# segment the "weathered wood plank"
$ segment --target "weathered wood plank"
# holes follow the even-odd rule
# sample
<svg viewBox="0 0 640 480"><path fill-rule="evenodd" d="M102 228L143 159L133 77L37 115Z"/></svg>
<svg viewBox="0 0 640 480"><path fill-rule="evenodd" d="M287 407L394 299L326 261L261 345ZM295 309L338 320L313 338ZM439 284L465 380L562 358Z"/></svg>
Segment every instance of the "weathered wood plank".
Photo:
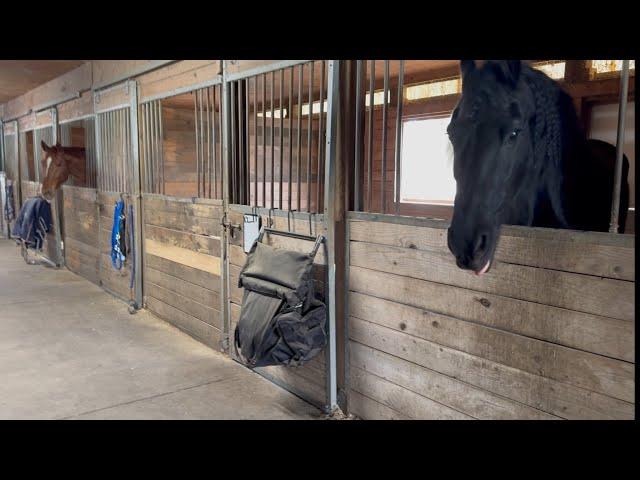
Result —
<svg viewBox="0 0 640 480"><path fill-rule="evenodd" d="M403 388L477 419L560 419L558 417L492 393L402 359L356 342L350 342L350 361L352 368L356 367L386 380ZM365 389L358 388L353 383L353 376L350 380L351 387L372 398L379 399L374 394ZM397 410L407 414L406 410L394 407Z"/></svg>
<svg viewBox="0 0 640 480"><path fill-rule="evenodd" d="M162 198L154 197L145 194L144 199L144 208L153 210L190 216L194 216L208 218L218 220L218 224L222 216L222 207L217 205L209 205L201 203L194 203L195 199Z"/></svg>
<svg viewBox="0 0 640 480"><path fill-rule="evenodd" d="M356 391L362 393L371 398L394 410L402 413L413 419L434 420L456 420L473 419L473 417L466 415L418 394L410 390L403 388L380 377L371 374L364 370L352 366L350 374L350 386Z"/></svg>
<svg viewBox="0 0 640 480"><path fill-rule="evenodd" d="M593 314L626 320L633 320L635 311L634 283L626 281L602 278L532 267L495 262L490 272L481 277L469 274L456 266L452 256L437 252L401 248L362 242L350 242L350 265L362 267L474 290L480 292L485 292Z"/></svg>
<svg viewBox="0 0 640 480"><path fill-rule="evenodd" d="M147 280L145 282L145 294L148 298L152 297L165 303L179 310L219 329L221 317L218 309L215 309L183 296L169 289L157 285Z"/></svg>
<svg viewBox="0 0 640 480"><path fill-rule="evenodd" d="M416 308L352 292L349 297L349 311L350 315L402 332L528 372L587 389L611 395L618 391L618 396L632 393L634 386L634 364L518 335Z"/></svg>
<svg viewBox="0 0 640 480"><path fill-rule="evenodd" d="M162 227L172 228L178 230L197 234L214 236L219 237L221 231L220 220L196 216L190 216L178 213L166 212L149 209L144 209L144 223Z"/></svg>
<svg viewBox="0 0 640 480"><path fill-rule="evenodd" d="M635 249L625 247L585 241L577 242L569 236L559 239L546 238L542 235L534 236L512 236L502 233L494 256L496 261L511 263L634 281L635 277ZM414 226L371 221L351 220L349 224L351 240L422 250L432 250L449 253L447 245L447 233L445 229Z"/></svg>
<svg viewBox="0 0 640 480"><path fill-rule="evenodd" d="M296 373L294 369L290 369L285 367L272 366L257 368L254 371L275 383L314 404L317 406L323 406L325 403L325 393L324 388L317 383L310 381Z"/></svg>
<svg viewBox="0 0 640 480"><path fill-rule="evenodd" d="M97 203L97 190L92 188L72 186L68 185L63 185L63 195L66 200L69 197L75 199L83 200L86 202Z"/></svg>
<svg viewBox="0 0 640 480"><path fill-rule="evenodd" d="M190 267L208 272L215 275L220 276L221 269L220 264L220 258L183 248L166 245L154 240L145 239L145 252L149 254L164 258Z"/></svg>
<svg viewBox="0 0 640 480"><path fill-rule="evenodd" d="M532 374L485 359L443 346L350 316L349 335L352 340L462 381L474 386L567 419L629 419L634 417L633 393L622 392L622 400Z"/></svg>
<svg viewBox="0 0 640 480"><path fill-rule="evenodd" d="M411 418L392 409L353 390L350 390L348 402L351 413L360 418L366 420L409 420Z"/></svg>
<svg viewBox="0 0 640 480"><path fill-rule="evenodd" d="M97 263L98 255L98 249L96 245L88 244L70 237L65 237L65 252L68 250L74 250L78 251L87 257L94 259Z"/></svg>
<svg viewBox="0 0 640 480"><path fill-rule="evenodd" d="M145 238L165 244L184 248L216 257L220 257L220 238L184 232L164 227L159 227L152 225L145 225Z"/></svg>
<svg viewBox="0 0 640 480"><path fill-rule="evenodd" d="M357 267L350 267L349 286L350 290L466 320L535 338L588 351L625 359L634 355L633 333L635 329L634 323L587 314L545 305L495 295L479 293L474 291Z"/></svg>
<svg viewBox="0 0 640 480"><path fill-rule="evenodd" d="M221 335L220 330L159 300L153 297L149 297L147 301L147 308L156 315L189 334L198 340L214 349L219 350Z"/></svg>
<svg viewBox="0 0 640 480"><path fill-rule="evenodd" d="M145 259L146 267L145 274L148 269L154 269L171 276L176 277L185 281L218 293L220 292L220 276L211 274L211 273L203 270L190 267L171 260L156 256L148 252L145 252Z"/></svg>
<svg viewBox="0 0 640 480"><path fill-rule="evenodd" d="M210 289L198 285L155 269L148 267L145 271L144 280L160 286L201 304L216 310L220 310L220 300L219 293Z"/></svg>

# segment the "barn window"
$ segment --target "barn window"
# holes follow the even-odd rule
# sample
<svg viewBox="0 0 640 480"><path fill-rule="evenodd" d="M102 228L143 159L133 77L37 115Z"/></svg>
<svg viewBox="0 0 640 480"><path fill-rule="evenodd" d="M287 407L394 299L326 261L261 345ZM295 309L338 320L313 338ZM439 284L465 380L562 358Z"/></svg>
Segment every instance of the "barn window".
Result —
<svg viewBox="0 0 640 480"><path fill-rule="evenodd" d="M563 80L565 77L565 73L566 61L551 61L537 62L532 64L533 68L537 69L543 72L548 76L553 79L558 80Z"/></svg>
<svg viewBox="0 0 640 480"><path fill-rule="evenodd" d="M405 100L410 101L414 101L434 97L461 93L461 81L460 77L434 81L408 86L404 90Z"/></svg>
<svg viewBox="0 0 640 480"><path fill-rule="evenodd" d="M599 77L605 77L614 75L618 75L622 69L622 60L591 60L590 65L590 72L592 78ZM629 65L630 73L635 71L635 60L630 60Z"/></svg>
<svg viewBox="0 0 640 480"><path fill-rule="evenodd" d="M446 133L446 128L450 121L450 115L445 116L403 120L402 131L400 198L401 203L411 203L441 205L452 205L455 196L456 184L453 176L451 144Z"/></svg>

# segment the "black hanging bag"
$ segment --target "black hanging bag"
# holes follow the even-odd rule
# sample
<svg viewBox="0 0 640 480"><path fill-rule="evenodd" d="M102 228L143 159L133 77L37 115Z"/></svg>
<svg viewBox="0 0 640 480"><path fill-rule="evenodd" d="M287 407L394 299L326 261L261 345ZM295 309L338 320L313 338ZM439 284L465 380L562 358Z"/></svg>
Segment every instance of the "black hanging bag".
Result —
<svg viewBox="0 0 640 480"><path fill-rule="evenodd" d="M275 248L261 242L266 229L262 229L257 241L253 244L239 278L239 287L244 288L243 302L240 317L234 333L234 341L237 354L244 363L251 368L273 365L300 366L309 361L323 349L326 344L326 305L315 297L314 284L311 274L314 258L324 237L318 237L311 253L303 253ZM270 229L270 233L279 234Z"/></svg>

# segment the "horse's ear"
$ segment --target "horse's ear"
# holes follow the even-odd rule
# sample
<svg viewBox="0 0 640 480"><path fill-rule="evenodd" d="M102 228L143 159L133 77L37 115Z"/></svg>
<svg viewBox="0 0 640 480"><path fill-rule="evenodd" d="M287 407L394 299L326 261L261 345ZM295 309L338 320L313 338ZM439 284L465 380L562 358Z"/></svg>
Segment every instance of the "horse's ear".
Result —
<svg viewBox="0 0 640 480"><path fill-rule="evenodd" d="M43 151L48 152L49 150L49 148L47 144L42 140L41 141L41 149L42 147Z"/></svg>
<svg viewBox="0 0 640 480"><path fill-rule="evenodd" d="M465 76L476 68L476 65L474 60L462 60L461 59L460 64L461 77L464 79Z"/></svg>
<svg viewBox="0 0 640 480"><path fill-rule="evenodd" d="M495 69L504 81L510 85L515 86L519 80L522 68L522 60L500 60L498 61L493 61L491 62Z"/></svg>
<svg viewBox="0 0 640 480"><path fill-rule="evenodd" d="M56 148L61 148L62 146L60 142L57 142L56 144Z"/></svg>

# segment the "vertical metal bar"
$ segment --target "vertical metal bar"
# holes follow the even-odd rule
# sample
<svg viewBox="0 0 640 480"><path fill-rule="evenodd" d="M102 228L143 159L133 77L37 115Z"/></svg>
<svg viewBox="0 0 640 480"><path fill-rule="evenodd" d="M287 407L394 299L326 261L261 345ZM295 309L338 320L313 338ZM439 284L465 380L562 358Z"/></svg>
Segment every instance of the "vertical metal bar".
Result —
<svg viewBox="0 0 640 480"><path fill-rule="evenodd" d="M107 191L113 191L112 184L112 161L113 163L112 154L112 139L111 141L112 133L111 116L111 112L105 112L105 121L106 125L105 132L105 157L106 159L105 166L107 170L106 174L107 186Z"/></svg>
<svg viewBox="0 0 640 480"><path fill-rule="evenodd" d="M61 189L56 192L56 195L51 203L52 209L52 215L54 223L55 245L55 253L56 257L55 262L58 267L64 266L63 246L62 243L61 220L60 214L62 211L62 191ZM52 134L51 143L55 145L58 141L58 119L57 108L53 107L50 111L51 115L52 129Z"/></svg>
<svg viewBox="0 0 640 480"><path fill-rule="evenodd" d="M130 103L128 124L131 133L130 136L131 140L130 149L131 158L130 164L132 168L132 186L131 191L134 197L134 233L135 255L134 269L135 269L134 281L135 309L143 308L143 254L144 246L142 240L144 238L142 217L143 213L143 209L141 195L141 176L138 135L138 85L137 81L130 81L129 86Z"/></svg>
<svg viewBox="0 0 640 480"><path fill-rule="evenodd" d="M284 123L283 97L284 91L284 69L280 69L280 74L279 102L280 112L279 137L280 156L279 173L279 209L282 210L283 208L283 181L284 155L283 146L284 148L283 139L284 133L283 129Z"/></svg>
<svg viewBox="0 0 640 480"><path fill-rule="evenodd" d="M199 141L198 113L198 92L197 90L193 92L194 100L194 116L195 134L196 148L195 146L196 158L196 162L197 184L197 196L200 197L200 176Z"/></svg>
<svg viewBox="0 0 640 480"><path fill-rule="evenodd" d="M145 108L146 136L145 140L146 146L145 157L147 176L147 191L150 193L155 193L153 181L154 175L153 169L152 146L151 115L151 103L144 104Z"/></svg>
<svg viewBox="0 0 640 480"><path fill-rule="evenodd" d="M162 101L158 99L159 133L158 131L159 139L159 161L160 177L161 193L165 195L165 186L164 163L164 142L162 112Z"/></svg>
<svg viewBox="0 0 640 480"><path fill-rule="evenodd" d="M245 167L246 197L245 202L247 205L251 204L250 198L251 194L251 187L250 176L251 166L250 143L250 105L249 94L250 80L246 79L244 82L245 96L245 151L246 161Z"/></svg>
<svg viewBox="0 0 640 480"><path fill-rule="evenodd" d="M266 208L266 74L262 74L262 101L261 110L263 115L263 119L262 126L263 124L262 135L263 139L262 172L263 176L262 181L262 206Z"/></svg>
<svg viewBox="0 0 640 480"><path fill-rule="evenodd" d="M400 199L401 166L402 131L402 126L404 82L404 60L400 60L399 65L397 97L395 139L395 214L399 215Z"/></svg>
<svg viewBox="0 0 640 480"><path fill-rule="evenodd" d="M320 211L321 200L323 199L322 190L324 185L322 180L323 176L324 161L323 158L323 137L324 105L324 91L325 69L325 62L323 59L321 62L320 89L319 95L320 107L319 119L318 138L317 165L317 177L316 200L316 212Z"/></svg>
<svg viewBox="0 0 640 480"><path fill-rule="evenodd" d="M383 95L382 122L382 165L381 188L382 202L381 200L382 213L386 213L386 182L387 150L387 145L388 131L387 127L388 107L387 99L389 91L389 60L384 60L384 72Z"/></svg>
<svg viewBox="0 0 640 480"><path fill-rule="evenodd" d="M222 142L221 151L223 162L221 165L222 169L222 200L223 218L226 222L229 206L229 195L228 191L229 181L229 148L228 144L229 136L228 114L229 102L229 87L226 76L226 70L227 62L223 59L222 64L221 107L221 120ZM227 228L224 228L221 233L221 300L222 325L223 337L221 346L223 350L228 348L229 342L230 319L229 310L230 299L229 296L230 289L229 270L229 262L227 250L228 240Z"/></svg>
<svg viewBox="0 0 640 480"><path fill-rule="evenodd" d="M203 116L204 112L203 103L203 89L198 90L199 98L199 108L200 130L200 170L199 174L202 185L199 189L200 192L198 196L204 196L205 186L204 163L204 123Z"/></svg>
<svg viewBox="0 0 640 480"><path fill-rule="evenodd" d="M206 87L206 115L207 123L206 121L207 129L207 158L205 172L205 185L206 187L204 197L211 198L210 170L211 152L211 145L210 132L211 128L210 121L210 93L209 95L210 88Z"/></svg>
<svg viewBox="0 0 640 480"><path fill-rule="evenodd" d="M340 62L336 60L330 60L328 66L328 79L327 94L328 98L327 119L325 178L324 186L327 191L324 198L324 219L327 232L326 239L327 264L328 276L327 291L328 303L327 307L328 321L328 332L326 385L327 407L328 412L334 411L337 407L337 364L336 349L337 345L336 332L336 247L335 217L334 194L337 188L336 181L336 157L337 151L336 144L339 94Z"/></svg>
<svg viewBox="0 0 640 480"><path fill-rule="evenodd" d="M311 205L312 175L312 128L313 106L313 91L314 63L313 61L309 63L309 81L308 98L309 108L307 140L307 178L306 182L307 186L307 201L306 208L307 212L312 212Z"/></svg>
<svg viewBox="0 0 640 480"><path fill-rule="evenodd" d="M231 190L229 193L229 203L238 203L237 192L238 194L238 167L238 147L236 141L236 134L237 130L236 125L236 115L235 102L234 100L236 96L236 82L229 82L229 115L230 113L229 135L231 136L230 153L229 159L231 163Z"/></svg>
<svg viewBox="0 0 640 480"><path fill-rule="evenodd" d="M372 202L373 178L372 170L373 168L373 132L374 110L374 100L375 78L375 60L371 60L371 72L369 92L369 113L368 136L368 153L367 157L368 171L368 210L370 213L373 209Z"/></svg>
<svg viewBox="0 0 640 480"><path fill-rule="evenodd" d="M366 78L366 61L358 60L356 64L356 79L355 114L356 118L355 127L355 154L354 177L353 187L354 189L354 211L360 211L362 207L361 202L361 190L362 162L363 149L364 145L363 140L363 121L364 105L363 92L364 82Z"/></svg>
<svg viewBox="0 0 640 480"><path fill-rule="evenodd" d="M274 142L275 140L274 131L275 122L274 99L274 91L275 75L275 71L271 71L270 92L270 101L271 117L270 121L271 165L270 188L270 208L274 208L275 188L274 182L275 174Z"/></svg>
<svg viewBox="0 0 640 480"><path fill-rule="evenodd" d="M102 183L103 176L102 167L102 155L101 150L102 146L101 137L102 129L100 125L101 123L101 118L100 114L95 114L95 122L94 131L96 151L96 164L97 168L96 185L97 189L103 190Z"/></svg>
<svg viewBox="0 0 640 480"><path fill-rule="evenodd" d="M223 88L220 86L218 89L219 104L218 113L218 121L219 143L220 149L218 157L219 161L218 170L218 175L220 184L219 191L220 199L222 199L224 191L222 186L223 178L223 133L224 133L222 125L223 125L223 110L222 104L223 92ZM224 122L228 122L225 118Z"/></svg>
<svg viewBox="0 0 640 480"><path fill-rule="evenodd" d="M626 110L628 99L629 67L629 60L623 60L620 83L620 93L618 115L616 150L616 160L614 174L614 180L612 204L610 223L610 233L618 233L619 227L618 223L619 219L620 196L622 177L622 168L624 153L625 122L626 116Z"/></svg>
<svg viewBox="0 0 640 480"><path fill-rule="evenodd" d="M292 125L293 117L293 99L294 67L290 67L290 75L288 113L289 122L288 123L289 128L288 145L289 152L288 173L288 211L292 211L292 176L293 154L293 123Z"/></svg>
<svg viewBox="0 0 640 480"><path fill-rule="evenodd" d="M256 75L254 78L254 94L253 98L254 102L254 161L255 165L254 172L255 172L254 177L255 180L254 185L254 206L257 207L258 205L258 120L257 113L258 109L257 98L258 82L258 78Z"/></svg>
<svg viewBox="0 0 640 480"><path fill-rule="evenodd" d="M301 130L302 104L303 100L302 96L303 80L303 65L298 65L299 72L298 81L298 108L297 131L297 193L297 210L301 211L301 138Z"/></svg>
<svg viewBox="0 0 640 480"><path fill-rule="evenodd" d="M245 204L244 193L245 180L244 169L245 162L244 141L244 128L243 123L244 117L242 109L243 103L243 80L239 80L237 83L236 93L237 101L237 114L238 134L237 132L238 139L237 143L238 147L238 177L237 181L238 189L238 197L237 202L241 204Z"/></svg>
<svg viewBox="0 0 640 480"><path fill-rule="evenodd" d="M216 130L216 92L217 86L214 85L212 88L212 122L213 152L213 171L212 175L213 189L213 198L218 198L217 179L217 153Z"/></svg>

